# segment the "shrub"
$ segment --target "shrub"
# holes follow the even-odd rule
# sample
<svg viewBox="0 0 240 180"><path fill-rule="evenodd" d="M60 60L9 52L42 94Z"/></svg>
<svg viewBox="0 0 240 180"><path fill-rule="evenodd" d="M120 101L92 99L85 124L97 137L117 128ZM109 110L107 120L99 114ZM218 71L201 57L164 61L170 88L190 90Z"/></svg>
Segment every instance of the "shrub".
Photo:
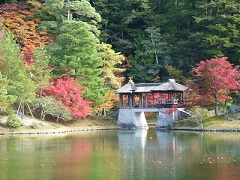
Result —
<svg viewBox="0 0 240 180"><path fill-rule="evenodd" d="M14 115L10 115L7 120L6 124L11 128L17 128L23 126L23 124L19 118L15 115L13 114Z"/></svg>
<svg viewBox="0 0 240 180"><path fill-rule="evenodd" d="M48 114L52 115L54 117L58 117L57 120L58 122L58 118L60 118L65 121L71 121L72 119L71 115L69 111L64 105L62 102L57 100L50 96L45 96L47 97L43 97L35 99L34 104L34 109L36 110L40 110L41 112L41 119L45 120L44 119L45 115Z"/></svg>

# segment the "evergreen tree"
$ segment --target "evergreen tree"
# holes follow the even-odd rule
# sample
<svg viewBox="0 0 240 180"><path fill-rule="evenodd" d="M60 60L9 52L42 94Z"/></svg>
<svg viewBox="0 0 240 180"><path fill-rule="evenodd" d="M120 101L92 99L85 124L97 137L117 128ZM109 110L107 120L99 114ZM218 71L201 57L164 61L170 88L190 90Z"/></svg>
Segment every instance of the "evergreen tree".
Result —
<svg viewBox="0 0 240 180"><path fill-rule="evenodd" d="M7 89L8 82L7 78L2 76L1 71L0 72L0 111L5 111L8 106L12 103L11 95L8 94Z"/></svg>
<svg viewBox="0 0 240 180"><path fill-rule="evenodd" d="M204 53L207 58L214 57L224 56L228 56L234 64L239 64L240 50L239 52L240 42L240 18L239 16L240 2L235 0L218 0L216 1L211 0L207 1L200 1L198 7L202 12L195 17L196 22L201 26L201 31L202 41L201 45L204 49Z"/></svg>
<svg viewBox="0 0 240 180"><path fill-rule="evenodd" d="M51 71L49 65L49 57L46 53L46 50L42 47L34 51L34 56L35 60L33 64L34 66L32 71L30 72L31 76L32 79L35 84L37 93L39 96L40 97L42 96L43 90L45 87L49 85L49 82L51 78Z"/></svg>
<svg viewBox="0 0 240 180"><path fill-rule="evenodd" d="M51 44L47 47L47 51L51 58L50 64L54 65L53 66L53 71L54 75L59 76L66 74L72 77L76 80L82 85L87 87L87 90L83 92L85 98L90 99L94 105L101 104L101 97L105 95L105 90L103 87L104 80L101 76L102 71L101 68L103 64L102 59L100 58L98 53L99 39L98 39L100 32L98 29L97 24L101 19L100 15L98 14L88 1L84 0L80 1L68 1L65 5L62 0L63 6L57 6L56 11L62 15L63 18L60 22L57 17L56 20L60 27L59 30L58 35L55 42ZM54 4L48 5L53 6Z"/></svg>
<svg viewBox="0 0 240 180"><path fill-rule="evenodd" d="M34 84L28 76L26 71L22 59L21 61L21 56L19 48L16 43L13 39L14 39L12 35L8 33L6 33L6 35L2 38L0 38L0 53L2 57L2 59L0 63L0 66L1 74L5 76L8 80L8 84L6 88L8 94L12 96L14 98L14 102L21 102L19 101L31 102L31 100L35 98L35 89Z"/></svg>

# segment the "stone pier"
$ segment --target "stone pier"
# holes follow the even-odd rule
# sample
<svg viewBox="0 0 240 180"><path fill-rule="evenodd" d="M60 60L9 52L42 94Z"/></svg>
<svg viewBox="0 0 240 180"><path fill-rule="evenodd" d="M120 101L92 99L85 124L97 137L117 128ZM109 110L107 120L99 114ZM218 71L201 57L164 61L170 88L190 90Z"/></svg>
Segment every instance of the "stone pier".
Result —
<svg viewBox="0 0 240 180"><path fill-rule="evenodd" d="M143 111L137 112L134 111L134 109L119 109L118 120L117 125L122 129L137 129L148 128L148 125L146 120L145 115Z"/></svg>
<svg viewBox="0 0 240 180"><path fill-rule="evenodd" d="M177 120L178 118L177 114L177 110L175 110L173 111L172 109L168 108L160 108L159 111L156 125L156 129L170 126L174 123L173 122Z"/></svg>
<svg viewBox="0 0 240 180"><path fill-rule="evenodd" d="M144 112L153 112L158 113L157 119L156 122L156 129L161 128L165 128L171 126L172 126L173 122L174 122L185 117L190 116L190 115L185 112L183 108L171 109L173 108L140 108L136 109L132 108L133 109L119 109L118 120L117 125L122 129L147 129L149 128L146 120Z"/></svg>

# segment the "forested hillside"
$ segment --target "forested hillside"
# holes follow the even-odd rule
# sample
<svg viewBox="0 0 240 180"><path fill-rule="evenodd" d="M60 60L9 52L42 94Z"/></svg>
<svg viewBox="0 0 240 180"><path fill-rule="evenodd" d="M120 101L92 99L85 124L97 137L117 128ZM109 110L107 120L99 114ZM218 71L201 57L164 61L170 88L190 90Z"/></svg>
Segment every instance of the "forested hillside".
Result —
<svg viewBox="0 0 240 180"><path fill-rule="evenodd" d="M127 76L133 76L134 81L139 82L151 81L158 76L163 80L169 75L165 67L166 65L171 66L178 70L182 70L185 76L189 76L193 66L203 60L215 57L225 56L229 57L230 61L236 65L239 64L240 56L240 2L237 0L161 0L157 1L153 0L126 0L118 1L94 0L95 7L102 17L102 32L101 36L103 40L113 45L116 51L119 51L126 55L129 60L130 66L127 70Z"/></svg>
<svg viewBox="0 0 240 180"><path fill-rule="evenodd" d="M48 111L56 113L63 112L65 119L78 119L106 109L108 110L115 106L118 98L113 91L128 81L131 76L134 82L154 82L165 81L169 78L174 78L179 82L185 84L187 79L192 79L195 72L193 68L203 60L222 57L227 57L230 62L230 69L239 64L240 58L240 2L236 0L161 0L157 1L151 0L124 0L120 1L112 0L5 0L0 2L0 76L1 84L0 105L1 111L5 112L9 109L17 109L19 102L28 103L39 108L48 107ZM55 101L61 104L61 108L56 110L54 105Z"/></svg>

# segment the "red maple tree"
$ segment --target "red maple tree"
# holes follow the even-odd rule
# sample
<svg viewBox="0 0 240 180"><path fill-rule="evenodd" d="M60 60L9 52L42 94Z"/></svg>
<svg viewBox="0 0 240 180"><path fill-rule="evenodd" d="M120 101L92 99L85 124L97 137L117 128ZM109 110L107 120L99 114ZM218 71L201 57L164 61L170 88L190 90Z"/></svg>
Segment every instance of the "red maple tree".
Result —
<svg viewBox="0 0 240 180"><path fill-rule="evenodd" d="M201 61L198 65L197 63L197 67L193 68L193 72L195 72L195 77L197 81L195 81L191 83L191 87L196 95L199 105L205 105L213 103L215 104L215 115L218 115L218 108L219 102L227 101L231 98L230 96L233 92L237 93L240 87L240 80L239 82L240 75L238 72L238 66L234 67L233 66L227 59L229 58L227 57L220 57L218 58L213 58L209 60L203 61Z"/></svg>
<svg viewBox="0 0 240 180"><path fill-rule="evenodd" d="M92 115L90 106L92 102L89 100L83 98L82 95L82 91L86 89L84 88L80 88L78 84L71 77L67 76L66 76L61 77L56 79L52 79L53 85L46 88L45 90L45 94L49 96L53 96L56 99L61 101L68 109L72 117L78 119L87 117L88 115Z"/></svg>

